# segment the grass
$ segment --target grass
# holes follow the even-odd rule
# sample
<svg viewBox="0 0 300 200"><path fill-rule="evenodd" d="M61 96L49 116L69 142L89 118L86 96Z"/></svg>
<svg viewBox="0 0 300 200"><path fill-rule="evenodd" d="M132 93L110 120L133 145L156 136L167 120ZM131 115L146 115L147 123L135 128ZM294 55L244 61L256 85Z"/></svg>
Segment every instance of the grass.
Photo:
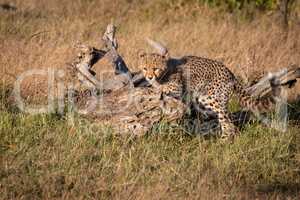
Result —
<svg viewBox="0 0 300 200"><path fill-rule="evenodd" d="M300 138L298 126L290 125L285 133L281 133L257 123L248 124L242 129L242 133L233 144L225 144L215 138L205 138L174 130L162 123L148 135L137 137L116 134L109 128L77 116L50 114L30 115L19 112L11 103L11 89L15 80L21 73L30 69L43 69L52 68L64 70L65 65L74 55L73 44L79 41L99 47L99 39L108 22L114 21L119 26L117 38L120 45L119 51L131 69L136 65L136 51L141 48L151 49L145 46L144 38L149 37L163 42L169 46L171 56L198 55L222 60L231 70L245 82L257 73L263 73L296 63L300 64L299 25L291 22L288 33L276 25L275 16L265 15L255 16L252 21L237 20L233 15L211 8L181 1L162 2L161 0L147 1L115 1L75 0L71 3L67 0L13 0L12 3L17 7L17 11L0 11L0 73L3 87L0 94L0 199L236 199L300 199ZM22 85L22 94L27 97L38 98L40 103L47 86L47 77L28 77ZM289 110L290 118L299 121L299 103L294 103ZM293 102L299 95L299 84L289 93L289 99ZM231 103L231 110L236 111L237 105Z"/></svg>
<svg viewBox="0 0 300 200"><path fill-rule="evenodd" d="M296 199L299 188L299 160L295 159L299 152L299 138L295 132L291 131L284 134L273 133L267 130L252 127L232 145L224 145L217 141L208 141L201 138L178 134L172 135L161 135L138 138L124 137L102 133L96 135L88 132L80 133L81 127L71 127L51 116L12 116L6 113L1 113L1 152L3 161L3 168L1 169L2 197L14 199L23 197L30 198L50 198L54 197L69 198L87 197L100 198L106 197L123 198L129 197L142 198L151 198L154 193L161 191L156 197L193 198L201 197L218 199L218 195L227 195L231 198L249 196L253 198L260 193L271 196L277 193L290 195ZM9 136L5 130L11 130ZM212 193L203 196L207 191Z"/></svg>
<svg viewBox="0 0 300 200"><path fill-rule="evenodd" d="M143 199L167 199L171 198L182 199L257 199L298 199L300 190L300 136L297 128L291 128L285 133L277 132L257 124L248 125L243 129L242 134L233 144L225 144L216 139L209 139L180 132L172 132L162 125L164 132L155 131L151 134L139 137L135 137L128 135L117 135L108 127L104 127L99 124L88 121L78 116L71 118L54 114L47 114L33 115L23 114L6 105L1 108L0 115L0 153L1 157L0 174L0 181L1 199L51 199L55 198L64 199L122 199L126 198Z"/></svg>

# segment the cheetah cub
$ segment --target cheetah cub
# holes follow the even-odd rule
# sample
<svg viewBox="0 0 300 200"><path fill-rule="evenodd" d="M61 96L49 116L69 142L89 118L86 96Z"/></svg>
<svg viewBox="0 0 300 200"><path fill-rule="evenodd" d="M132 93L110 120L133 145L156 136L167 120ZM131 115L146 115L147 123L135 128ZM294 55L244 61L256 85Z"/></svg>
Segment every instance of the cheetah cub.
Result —
<svg viewBox="0 0 300 200"><path fill-rule="evenodd" d="M240 105L254 112L257 111L266 111L272 108L275 102L274 98L264 99L253 99L246 91L238 81L232 72L222 63L211 59L193 56L185 56L178 59L174 59L170 57L167 49L158 43L150 41L151 45L158 49L160 53L152 53L148 54L140 51L139 53L138 66L147 81L154 87L159 87L164 94L183 99L190 99L191 102L184 102L187 103L191 103L198 111L213 114L217 117L221 128L221 139L233 139L239 132L230 119L228 109L228 103L231 96L234 92L238 96ZM187 95L188 95L188 98L182 98Z"/></svg>

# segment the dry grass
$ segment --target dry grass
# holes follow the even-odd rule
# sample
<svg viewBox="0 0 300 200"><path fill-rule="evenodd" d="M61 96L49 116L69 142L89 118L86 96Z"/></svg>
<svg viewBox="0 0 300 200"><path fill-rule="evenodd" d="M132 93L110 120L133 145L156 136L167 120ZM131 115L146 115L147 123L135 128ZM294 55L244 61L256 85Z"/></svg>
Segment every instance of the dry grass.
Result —
<svg viewBox="0 0 300 200"><path fill-rule="evenodd" d="M20 114L14 114L3 108L0 114L1 159L0 174L0 199L130 199L275 199L299 199L300 176L299 171L300 158L299 135L297 130L291 129L283 134L256 125L246 128L234 144L223 144L219 141L211 139L207 140L201 137L190 136L179 132L171 134L167 129L155 131L150 135L137 138L128 136L112 135L111 130L76 117L74 121L58 115L45 115L31 116Z"/></svg>
<svg viewBox="0 0 300 200"><path fill-rule="evenodd" d="M217 15L216 12L204 7L191 5L171 4L158 0L146 3L135 1L128 3L124 1L110 3L110 1L86 1L76 0L71 3L67 1L15 1L15 5L19 9L15 12L1 11L1 24L0 29L1 55L0 63L2 67L3 83L10 83L14 81L14 77L29 69L52 68L64 68L66 63L74 53L72 47L78 41L100 47L100 37L106 25L113 20L119 26L118 37L121 46L120 51L129 65L134 68L136 61L136 50L146 48L145 38L150 37L165 43L169 48L172 55L177 56L188 55L196 55L218 59L225 63L239 76L245 81L253 75L299 63L300 42L298 37L300 30L299 26L293 22L287 35L277 26L273 16L261 16L250 22L236 20L236 17L228 14ZM294 100L299 94L299 85L292 93ZM30 91L36 89L45 87L32 87ZM34 81L28 80L29 84Z"/></svg>
<svg viewBox="0 0 300 200"><path fill-rule="evenodd" d="M75 117L77 123L71 123L66 116L49 115L31 116L17 113L6 105L6 96L1 99L0 128L0 199L48 199L52 198L73 199L102 199L106 198L125 199L166 199L170 198L191 199L284 199L289 197L297 199L300 191L299 165L300 161L299 131L292 127L284 135L257 125L250 126L243 131L243 135L232 145L224 145L217 141L188 136L180 133L169 135L158 135L140 138L122 137L111 135L109 130L104 130L97 125L88 122L80 123L83 119ZM292 22L288 35L277 26L274 15L258 16L252 21L238 20L235 16L202 6L158 0L148 1L72 0L12 0L18 11L0 11L0 60L2 85L11 85L22 72L31 69L44 69L48 68L65 69L65 64L75 54L71 46L78 41L100 47L100 37L107 24L113 20L119 26L118 37L120 52L132 69L136 64L136 53L138 49L151 50L144 41L145 37L153 38L166 44L173 56L198 55L222 60L240 77L246 82L251 76L290 65L300 63L300 26ZM30 76L23 86L25 94L40 99L44 98L47 85L41 78L36 81ZM296 99L300 94L300 84L291 92L290 99ZM94 135L88 128L92 126L99 131Z"/></svg>

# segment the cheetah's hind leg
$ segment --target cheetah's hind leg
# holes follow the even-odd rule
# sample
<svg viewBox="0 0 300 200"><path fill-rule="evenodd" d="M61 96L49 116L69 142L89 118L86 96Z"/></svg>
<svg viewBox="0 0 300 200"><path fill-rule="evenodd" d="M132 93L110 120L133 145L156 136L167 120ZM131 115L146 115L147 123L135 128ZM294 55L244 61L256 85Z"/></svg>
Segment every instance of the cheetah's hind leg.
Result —
<svg viewBox="0 0 300 200"><path fill-rule="evenodd" d="M210 96L205 95L201 95L196 98L196 103L202 105L198 107L204 107L206 111L204 112L212 114L213 113L217 118L221 128L221 134L220 136L222 140L232 140L235 136L239 134L238 130L232 122L229 116L229 113L227 109L227 105L222 104Z"/></svg>

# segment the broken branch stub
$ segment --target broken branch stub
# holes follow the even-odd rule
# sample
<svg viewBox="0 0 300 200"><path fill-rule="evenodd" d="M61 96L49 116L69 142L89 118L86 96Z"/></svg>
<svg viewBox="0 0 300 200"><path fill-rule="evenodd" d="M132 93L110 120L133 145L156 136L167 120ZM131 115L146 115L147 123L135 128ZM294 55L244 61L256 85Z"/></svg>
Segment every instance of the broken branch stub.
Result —
<svg viewBox="0 0 300 200"><path fill-rule="evenodd" d="M297 65L293 65L289 67L272 73L268 73L267 75L263 77L255 84L247 88L247 91L254 97L262 97L267 95L271 93L272 89L271 85L271 81L273 80L277 83L278 87L288 86L288 88L290 88L294 86L294 85L300 77L300 69Z"/></svg>
<svg viewBox="0 0 300 200"><path fill-rule="evenodd" d="M116 28L113 24L109 24L102 38L103 42L104 41L106 49L107 49L107 54L106 56L110 59L111 63L113 63L116 75L117 74L126 74L130 80L132 77L132 75L123 59L122 58L118 53L117 51L118 45L117 41L115 37Z"/></svg>
<svg viewBox="0 0 300 200"><path fill-rule="evenodd" d="M147 41L149 45L153 47L160 55L165 56L168 54L168 49L166 47L159 43L148 38L146 38Z"/></svg>

